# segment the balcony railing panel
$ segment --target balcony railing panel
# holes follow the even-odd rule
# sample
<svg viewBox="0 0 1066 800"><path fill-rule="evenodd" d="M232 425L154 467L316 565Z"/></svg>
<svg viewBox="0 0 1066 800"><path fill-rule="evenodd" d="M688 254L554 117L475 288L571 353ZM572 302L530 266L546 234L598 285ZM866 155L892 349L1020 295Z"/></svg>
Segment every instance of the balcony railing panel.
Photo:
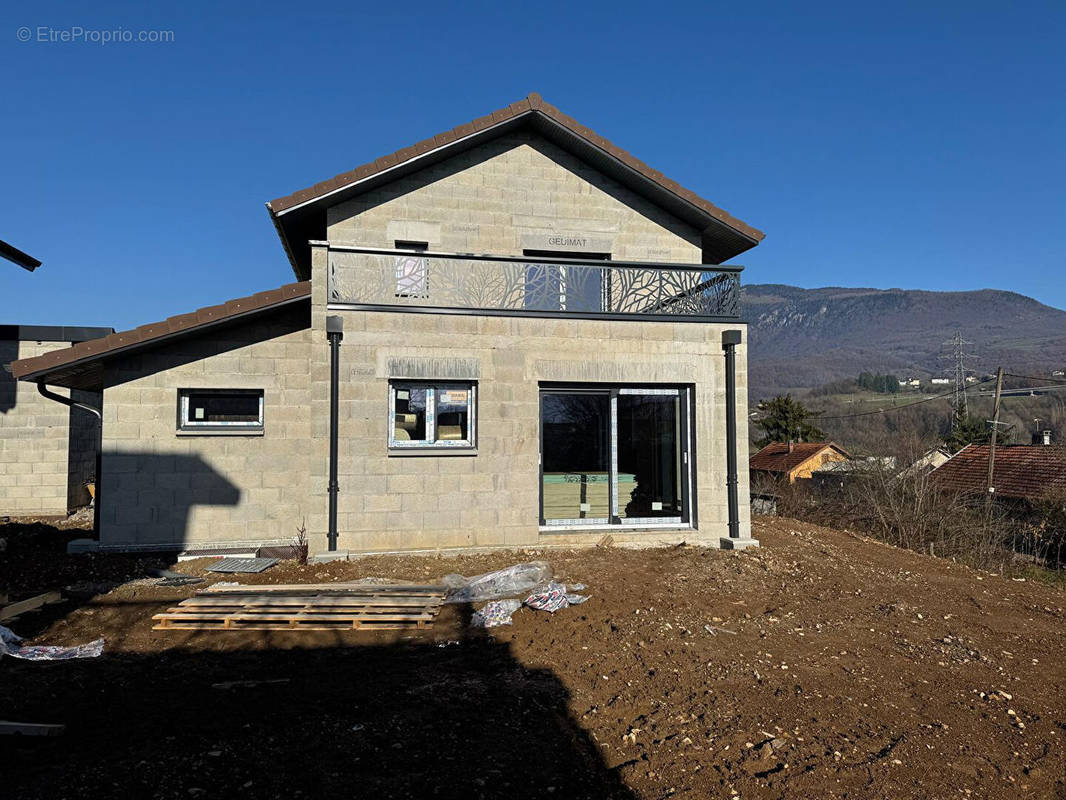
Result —
<svg viewBox="0 0 1066 800"><path fill-rule="evenodd" d="M586 260L480 256L331 246L328 255L330 304L347 306L463 310L496 313L678 318L698 320L737 319L739 312L740 267L727 266L655 264Z"/></svg>

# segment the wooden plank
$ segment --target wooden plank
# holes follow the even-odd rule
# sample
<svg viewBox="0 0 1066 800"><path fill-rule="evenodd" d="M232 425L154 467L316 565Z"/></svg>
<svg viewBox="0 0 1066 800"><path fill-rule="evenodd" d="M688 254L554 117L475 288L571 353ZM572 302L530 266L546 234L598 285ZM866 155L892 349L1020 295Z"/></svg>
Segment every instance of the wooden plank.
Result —
<svg viewBox="0 0 1066 800"><path fill-rule="evenodd" d="M297 597L275 597L259 595L250 595L232 599L203 597L193 597L181 602L183 606L202 608L219 608L239 606L251 606L268 605L282 607L308 605L308 599ZM333 597L313 597L313 605L324 607L338 607L389 606L418 607L429 605L440 605L439 601L429 601L419 598Z"/></svg>
<svg viewBox="0 0 1066 800"><path fill-rule="evenodd" d="M297 614L243 613L221 614L156 614L151 619L169 622L197 622L254 620L258 622L283 622L287 623L291 620L309 620L315 622L338 622L353 621L368 622L376 620L385 620L389 622L417 622L421 620L433 621L433 614L374 614L367 616L360 614L322 614L310 612Z"/></svg>
<svg viewBox="0 0 1066 800"><path fill-rule="evenodd" d="M296 627L283 626L276 624L248 624L228 629L235 631L327 631L350 630L408 630L427 627L422 625L387 623L377 625L356 624L334 625L325 625L320 623L303 625ZM184 624L170 624L165 627L161 625L153 626L152 630L188 630L219 631L227 630L218 624L198 623L186 623Z"/></svg>
<svg viewBox="0 0 1066 800"><path fill-rule="evenodd" d="M299 592L317 594L337 592L351 593L356 592L375 595L385 593L420 594L431 596L446 594L447 587L439 585L366 584L352 583L327 583L325 584L243 584L239 586L222 586L214 585L206 588L198 594L229 594L279 592Z"/></svg>
<svg viewBox="0 0 1066 800"><path fill-rule="evenodd" d="M0 735L52 736L61 735L65 730L65 725L59 724L25 723L6 721L0 721Z"/></svg>
<svg viewBox="0 0 1066 800"><path fill-rule="evenodd" d="M24 613L36 610L47 604L51 604L63 601L61 593L56 591L42 594L31 598L8 605L0 609L0 621L4 621L12 619Z"/></svg>
<svg viewBox="0 0 1066 800"><path fill-rule="evenodd" d="M332 608L328 606L309 605L305 606L252 606L228 606L221 608L216 608L201 606L173 606L165 611L169 614L208 614L212 617L221 617L226 614L245 612L252 613L294 614L309 611L332 614L367 615L386 613L428 613L436 616L440 611L440 606L365 606Z"/></svg>

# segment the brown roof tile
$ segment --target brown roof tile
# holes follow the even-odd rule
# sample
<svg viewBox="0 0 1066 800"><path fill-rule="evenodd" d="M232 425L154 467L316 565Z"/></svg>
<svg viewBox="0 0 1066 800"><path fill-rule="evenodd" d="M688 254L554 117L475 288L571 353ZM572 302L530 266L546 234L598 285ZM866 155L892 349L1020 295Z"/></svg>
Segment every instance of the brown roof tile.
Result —
<svg viewBox="0 0 1066 800"><path fill-rule="evenodd" d="M995 452L993 484L996 495L1009 498L1036 500L1055 494L1066 494L1066 448L1058 446L1024 445L1000 445ZM932 472L936 486L952 491L986 493L989 445L969 445Z"/></svg>
<svg viewBox="0 0 1066 800"><path fill-rule="evenodd" d="M453 141L531 112L540 113L600 148L632 169L728 226L757 242L764 238L764 233L733 216L649 166L629 153L544 101L535 93L522 100L455 128L362 166L286 196L272 200L268 205L272 215L276 216L307 201L323 196L337 189L387 169L439 146L438 140L444 137Z"/></svg>
<svg viewBox="0 0 1066 800"><path fill-rule="evenodd" d="M749 462L749 469L777 473L788 473L826 448L832 448L846 456L848 454L833 442L799 442L790 444L786 443L771 443L750 457Z"/></svg>
<svg viewBox="0 0 1066 800"><path fill-rule="evenodd" d="M310 297L311 286L309 281L303 281L213 306L205 307L191 313L173 316L161 322L147 324L131 330L114 333L108 336L79 343L69 348L58 349L40 356L13 361L11 365L12 374L17 379L33 380L61 367L65 368L88 359L96 359L138 344L146 344L175 333L191 332L200 327L243 314L266 309L304 297Z"/></svg>

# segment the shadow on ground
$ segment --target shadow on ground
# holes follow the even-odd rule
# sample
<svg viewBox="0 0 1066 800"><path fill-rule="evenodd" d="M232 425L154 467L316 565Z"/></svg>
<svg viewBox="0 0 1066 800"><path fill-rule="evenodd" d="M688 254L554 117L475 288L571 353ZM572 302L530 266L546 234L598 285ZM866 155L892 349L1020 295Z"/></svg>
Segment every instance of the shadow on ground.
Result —
<svg viewBox="0 0 1066 800"><path fill-rule="evenodd" d="M101 659L55 663L1 662L0 705L7 720L66 724L63 737L0 740L0 773L10 797L304 797L632 798L617 774L605 766L592 739L570 716L568 691L551 670L526 668L511 654L509 645L467 628L460 640L431 641L418 639L381 644L351 644L353 633L291 634L275 632L242 632L237 640L259 648L221 652L194 648L225 646L225 632L175 632L182 647L153 654L106 653ZM317 646L306 649L273 649L269 643L285 636L287 648L307 635ZM274 680L254 687L216 688L215 683Z"/></svg>

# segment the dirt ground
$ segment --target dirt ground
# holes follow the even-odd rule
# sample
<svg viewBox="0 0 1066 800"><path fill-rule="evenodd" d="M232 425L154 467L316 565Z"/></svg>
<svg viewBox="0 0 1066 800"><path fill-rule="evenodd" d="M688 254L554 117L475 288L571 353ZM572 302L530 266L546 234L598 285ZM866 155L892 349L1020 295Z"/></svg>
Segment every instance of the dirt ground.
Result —
<svg viewBox="0 0 1066 800"><path fill-rule="evenodd" d="M763 549L738 553L699 549L532 551L451 557L378 557L304 568L290 561L244 582L319 582L376 576L428 583L451 571L469 575L527 560L547 559L560 579L588 584L589 602L551 614L522 608L511 625L481 632L466 627L471 608L449 606L432 632L152 632L151 616L201 587L164 588L142 578L152 559L60 556L63 532L0 526L10 541L0 581L19 573L22 592L83 582L73 601L11 626L43 643L70 644L106 637L104 657L56 664L0 660L0 719L66 724L64 737L0 740L0 779L9 797L193 797L734 798L1066 798L1066 667L1063 632L1066 595L1059 587L989 575L848 534L790 520L762 519L754 524ZM250 679L276 681L251 688L218 688L214 684ZM30 568L26 563L46 539L55 553ZM202 575L203 560L175 568Z"/></svg>

